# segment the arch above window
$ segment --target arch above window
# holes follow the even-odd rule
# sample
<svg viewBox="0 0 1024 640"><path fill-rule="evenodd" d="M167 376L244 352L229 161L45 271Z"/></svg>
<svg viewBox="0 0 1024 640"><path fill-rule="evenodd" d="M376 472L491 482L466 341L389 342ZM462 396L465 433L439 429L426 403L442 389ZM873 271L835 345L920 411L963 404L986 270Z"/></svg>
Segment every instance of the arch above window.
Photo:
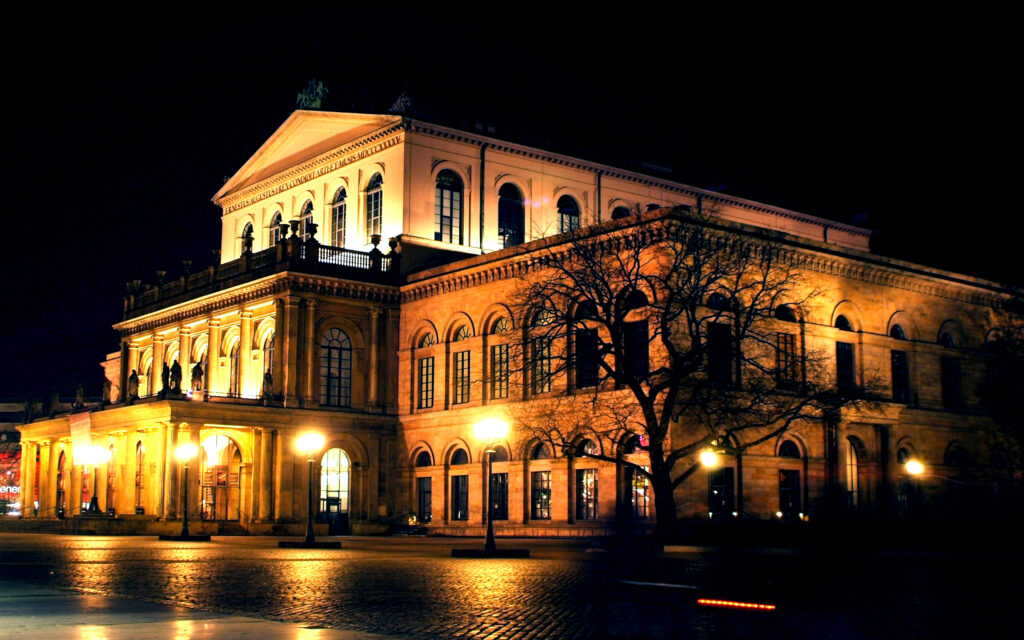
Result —
<svg viewBox="0 0 1024 640"><path fill-rule="evenodd" d="M452 338L451 342L457 342L461 341L466 340L472 337L472 333L467 325L462 325L455 331Z"/></svg>
<svg viewBox="0 0 1024 640"><path fill-rule="evenodd" d="M427 467L432 466L433 462L429 451L425 450L421 450L417 455L415 459L415 467Z"/></svg>
<svg viewBox="0 0 1024 640"><path fill-rule="evenodd" d="M889 335L893 338L899 340L906 340L906 335L902 327L898 324L893 324L890 330Z"/></svg>
<svg viewBox="0 0 1024 640"><path fill-rule="evenodd" d="M426 332L420 340L418 344L418 348L423 348L431 346L436 344L436 338L432 332Z"/></svg>
<svg viewBox="0 0 1024 640"><path fill-rule="evenodd" d="M538 327L550 325L555 321L554 313L547 309L540 309L532 317L530 325L533 327Z"/></svg>
<svg viewBox="0 0 1024 640"><path fill-rule="evenodd" d="M622 294L621 313L626 314L633 310L643 308L649 306L649 301L646 295L640 290L632 287Z"/></svg>
<svg viewBox="0 0 1024 640"><path fill-rule="evenodd" d="M707 307L716 311L727 311L729 307L728 300L722 293L714 292L708 298L707 303Z"/></svg>
<svg viewBox="0 0 1024 640"><path fill-rule="evenodd" d="M546 443L541 442L534 447L531 453L531 459L536 460L549 459L552 457L550 449Z"/></svg>
<svg viewBox="0 0 1024 640"><path fill-rule="evenodd" d="M585 438L580 441L576 447L576 452L581 455L584 454L595 455L599 454L599 448L590 438Z"/></svg>
<svg viewBox="0 0 1024 640"><path fill-rule="evenodd" d="M909 448L905 447L900 447L897 452L897 464L903 465L913 458L912 453Z"/></svg>
<svg viewBox="0 0 1024 640"><path fill-rule="evenodd" d="M576 200L572 197L568 195L562 195L556 203L559 223L559 233L574 230L580 228L580 208Z"/></svg>
<svg viewBox="0 0 1024 640"><path fill-rule="evenodd" d="M775 318L781 321L795 323L799 321L793 308L784 304L776 306L774 314Z"/></svg>
<svg viewBox="0 0 1024 640"><path fill-rule="evenodd" d="M621 219L629 217L632 213L628 207L622 206L617 206L612 210L611 215L611 219L614 220Z"/></svg>
<svg viewBox="0 0 1024 640"><path fill-rule="evenodd" d="M835 322L835 327L842 331L853 332L854 328L848 318L844 315L837 315Z"/></svg>
<svg viewBox="0 0 1024 640"><path fill-rule="evenodd" d="M512 324L508 317L504 316L499 316L492 325L490 333L493 334L501 334L512 330Z"/></svg>
<svg viewBox="0 0 1024 640"><path fill-rule="evenodd" d="M469 459L467 451L462 448L458 448L451 454L450 461L450 465L453 466L464 465L469 464Z"/></svg>
<svg viewBox="0 0 1024 640"><path fill-rule="evenodd" d="M494 452L491 461L494 462L505 462L509 461L509 456L507 450L502 446L498 445L494 447Z"/></svg>
<svg viewBox="0 0 1024 640"><path fill-rule="evenodd" d="M639 434L634 434L627 438L623 445L623 455L629 455L643 453L646 449L647 441L646 437Z"/></svg>
<svg viewBox="0 0 1024 640"><path fill-rule="evenodd" d="M944 347L953 348L956 346L956 342L951 332L943 332L939 337L939 344Z"/></svg>
<svg viewBox="0 0 1024 640"><path fill-rule="evenodd" d="M802 457L798 446L791 440L785 440L780 444L778 452L778 457L785 458L791 458L798 459Z"/></svg>

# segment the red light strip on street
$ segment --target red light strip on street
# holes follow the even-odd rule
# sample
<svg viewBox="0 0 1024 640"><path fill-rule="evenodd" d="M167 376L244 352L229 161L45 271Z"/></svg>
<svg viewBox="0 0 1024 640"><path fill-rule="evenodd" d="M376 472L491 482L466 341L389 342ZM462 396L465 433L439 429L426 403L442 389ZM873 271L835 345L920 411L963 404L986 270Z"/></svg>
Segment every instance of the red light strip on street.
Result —
<svg viewBox="0 0 1024 640"><path fill-rule="evenodd" d="M739 602L735 601L708 599L701 598L696 601L699 605L734 608L745 609L768 610L775 610L777 606L769 604L763 604Z"/></svg>

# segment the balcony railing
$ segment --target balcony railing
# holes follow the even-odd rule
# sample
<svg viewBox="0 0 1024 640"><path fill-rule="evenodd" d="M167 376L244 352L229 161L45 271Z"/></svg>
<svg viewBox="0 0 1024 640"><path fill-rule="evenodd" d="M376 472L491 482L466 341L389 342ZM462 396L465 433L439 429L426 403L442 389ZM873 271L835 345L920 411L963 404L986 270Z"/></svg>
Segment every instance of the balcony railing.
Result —
<svg viewBox="0 0 1024 640"><path fill-rule="evenodd" d="M243 254L239 259L210 267L197 273L183 275L178 279L156 285L144 285L137 281L128 285L129 292L125 299L125 319L198 296L282 271L296 271L389 284L397 284L397 261L375 249L370 252L362 252L340 247L326 246L313 241L303 241L293 235L278 245L256 253Z"/></svg>

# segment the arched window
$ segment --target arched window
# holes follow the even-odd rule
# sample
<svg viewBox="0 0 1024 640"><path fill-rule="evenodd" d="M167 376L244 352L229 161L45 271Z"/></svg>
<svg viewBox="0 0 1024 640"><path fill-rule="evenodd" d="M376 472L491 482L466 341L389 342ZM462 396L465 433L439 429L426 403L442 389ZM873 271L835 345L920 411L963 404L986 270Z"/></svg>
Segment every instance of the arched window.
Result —
<svg viewBox="0 0 1024 640"><path fill-rule="evenodd" d="M501 316L493 323L490 334L501 334L510 331L512 327L509 319L505 316Z"/></svg>
<svg viewBox="0 0 1024 640"><path fill-rule="evenodd" d="M232 397L238 397L241 391L240 376L239 348L240 344L240 340L235 340L232 344L229 351L230 360L229 373L229 388L228 395Z"/></svg>
<svg viewBox="0 0 1024 640"><path fill-rule="evenodd" d="M894 324L891 329L889 335L893 338L899 340L906 340L906 336L904 331L900 325Z"/></svg>
<svg viewBox="0 0 1024 640"><path fill-rule="evenodd" d="M536 460L548 459L552 458L550 449L546 443L538 443L534 448L531 454L531 459Z"/></svg>
<svg viewBox="0 0 1024 640"><path fill-rule="evenodd" d="M151 351L144 360L139 372L140 380L139 393L142 398L156 393L154 381L152 376L153 368L153 357Z"/></svg>
<svg viewBox="0 0 1024 640"><path fill-rule="evenodd" d="M956 346L955 341L952 334L948 332L943 332L940 336L939 340L939 344L944 347L953 348Z"/></svg>
<svg viewBox="0 0 1024 640"><path fill-rule="evenodd" d="M563 195L557 202L557 208L559 224L559 233L574 230L580 228L580 209L575 199L567 195Z"/></svg>
<svg viewBox="0 0 1024 640"><path fill-rule="evenodd" d="M371 243L371 235L378 235L381 233L382 213L382 179L381 174L375 173L371 178L367 186L365 195L366 207L366 243Z"/></svg>
<svg viewBox="0 0 1024 640"><path fill-rule="evenodd" d="M587 454L596 455L600 452L597 446L592 440L586 438L578 443L576 450L578 455Z"/></svg>
<svg viewBox="0 0 1024 640"><path fill-rule="evenodd" d="M707 306L709 308L716 311L727 311L729 306L727 298L722 293L715 292L708 297Z"/></svg>
<svg viewBox="0 0 1024 640"><path fill-rule="evenodd" d="M251 240L253 236L253 225L250 223L246 223L243 228L240 238L240 249L239 253L244 253L247 248L251 251L252 245ZM248 247L246 246L247 240L250 240Z"/></svg>
<svg viewBox="0 0 1024 640"><path fill-rule="evenodd" d="M840 340L836 341L836 377L838 389L846 394L856 389L856 378L854 348L853 343ZM835 327L841 331L852 332L853 328L849 320L843 315L838 315L835 321Z"/></svg>
<svg viewBox="0 0 1024 640"><path fill-rule="evenodd" d="M621 307L621 314L624 316L633 310L646 307L649 303L647 296L641 291L632 287L622 298Z"/></svg>
<svg viewBox="0 0 1024 640"><path fill-rule="evenodd" d="M840 330L850 332L854 331L851 323L846 316L842 315L838 315L835 321L835 327Z"/></svg>
<svg viewBox="0 0 1024 640"><path fill-rule="evenodd" d="M452 339L452 342L457 342L465 340L471 338L471 333L469 327L466 325L461 325L456 331Z"/></svg>
<svg viewBox="0 0 1024 640"><path fill-rule="evenodd" d="M135 476L134 480L135 494L135 505L136 513L144 513L145 507L144 495L145 483L145 474L144 470L145 462L145 448L142 442L138 441L136 446L135 453Z"/></svg>
<svg viewBox="0 0 1024 640"><path fill-rule="evenodd" d="M201 490L201 518L205 520L239 520L241 499L241 453L235 441L221 433L206 437L201 444L202 451L200 472Z"/></svg>
<svg viewBox="0 0 1024 640"><path fill-rule="evenodd" d="M322 405L342 407L351 406L351 388L352 350L350 338L340 328L333 328L324 334L321 340L320 375L320 401Z"/></svg>
<svg viewBox="0 0 1024 640"><path fill-rule="evenodd" d="M275 348L275 335L273 331L267 333L262 346L264 361L264 372L270 372L273 376L273 371Z"/></svg>
<svg viewBox="0 0 1024 640"><path fill-rule="evenodd" d="M782 442L779 448L778 456L784 458L794 458L798 459L801 458L799 447L791 440L787 440Z"/></svg>
<svg viewBox="0 0 1024 640"><path fill-rule="evenodd" d="M498 210L498 239L503 249L520 244L524 241L525 215L525 204L522 194L516 186L510 183L506 183L499 189Z"/></svg>
<svg viewBox="0 0 1024 640"><path fill-rule="evenodd" d="M629 217L632 213L628 207L622 206L617 206L612 210L611 217L614 220L621 219Z"/></svg>
<svg viewBox="0 0 1024 640"><path fill-rule="evenodd" d="M646 437L636 434L634 434L627 439L623 446L623 455L633 455L643 453L646 449Z"/></svg>
<svg viewBox="0 0 1024 640"><path fill-rule="evenodd" d="M461 404L470 401L470 381L471 351L467 348L454 352L452 356L453 360L452 365L453 377L452 404ZM453 343L464 341L471 337L471 333L467 324L458 328L452 338Z"/></svg>
<svg viewBox="0 0 1024 640"><path fill-rule="evenodd" d="M422 348L428 347L434 345L436 342L435 335L431 332L427 332L421 339L418 346Z"/></svg>
<svg viewBox="0 0 1024 640"><path fill-rule="evenodd" d="M332 202L331 239L332 245L338 247L345 247L346 209L346 192L345 188L339 188L335 194Z"/></svg>
<svg viewBox="0 0 1024 640"><path fill-rule="evenodd" d="M463 197L463 182L456 173L447 169L440 172L437 177L435 187L435 225L434 240L459 244L463 243L462 225Z"/></svg>
<svg viewBox="0 0 1024 640"><path fill-rule="evenodd" d="M451 496L450 507L450 516L452 521L468 521L468 495L469 491L468 476L464 472L458 475L450 475ZM466 465L470 462L467 453L464 449L460 448L453 452L450 458L450 466L457 466Z"/></svg>
<svg viewBox="0 0 1024 640"><path fill-rule="evenodd" d="M303 240L307 240L311 236L309 225L313 220L313 203L308 199L303 205L300 211L299 235Z"/></svg>
<svg viewBox="0 0 1024 640"><path fill-rule="evenodd" d="M468 454L465 449L459 448L451 455L450 464L452 466L456 466L469 464Z"/></svg>
<svg viewBox="0 0 1024 640"><path fill-rule="evenodd" d="M792 308L786 305L778 305L775 310L775 318L782 321L796 323L797 319L796 315Z"/></svg>
<svg viewBox="0 0 1024 640"><path fill-rule="evenodd" d="M282 214L277 211L272 217L268 230L268 247L272 247L279 243L283 239L281 234Z"/></svg>
<svg viewBox="0 0 1024 640"><path fill-rule="evenodd" d="M415 467L427 467L432 466L432 461L431 457L430 452L426 450L422 450L416 457L415 462Z"/></svg>
<svg viewBox="0 0 1024 640"><path fill-rule="evenodd" d="M323 456L321 461L320 482L320 494L318 520L334 526L341 524L346 528L349 509L350 481L350 460L345 451L339 448L330 448Z"/></svg>

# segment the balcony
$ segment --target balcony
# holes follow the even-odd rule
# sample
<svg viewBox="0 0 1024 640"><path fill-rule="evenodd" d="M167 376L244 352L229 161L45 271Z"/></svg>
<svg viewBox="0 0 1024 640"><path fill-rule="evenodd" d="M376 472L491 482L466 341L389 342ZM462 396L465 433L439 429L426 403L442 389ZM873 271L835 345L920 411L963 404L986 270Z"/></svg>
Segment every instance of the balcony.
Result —
<svg viewBox="0 0 1024 640"><path fill-rule="evenodd" d="M202 271L183 275L177 279L153 285L136 281L129 283L124 305L124 319L126 320L212 293L230 288L285 271L333 277L341 279L396 286L399 281L397 253L385 255L375 248L368 253L337 247L321 245L313 239L303 241L294 235L275 246L256 253L245 253L239 259L221 264L215 264Z"/></svg>

